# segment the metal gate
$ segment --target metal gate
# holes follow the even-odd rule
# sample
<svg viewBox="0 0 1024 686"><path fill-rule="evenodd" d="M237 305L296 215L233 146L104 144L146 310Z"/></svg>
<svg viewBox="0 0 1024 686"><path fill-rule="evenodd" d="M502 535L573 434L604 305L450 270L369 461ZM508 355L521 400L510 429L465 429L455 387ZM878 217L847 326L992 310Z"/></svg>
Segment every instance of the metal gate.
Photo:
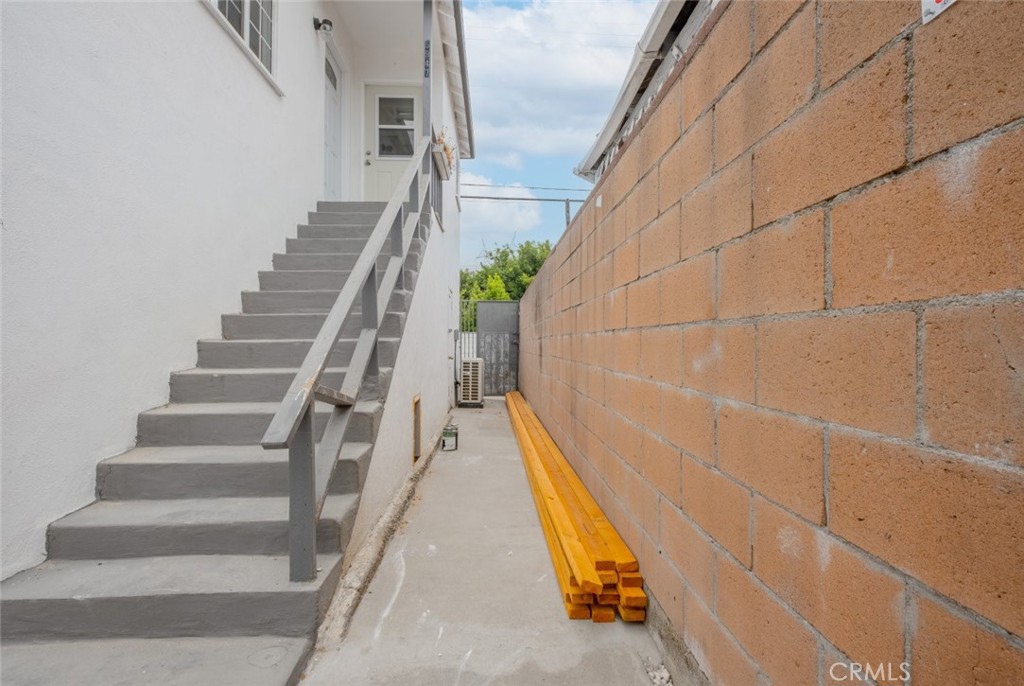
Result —
<svg viewBox="0 0 1024 686"><path fill-rule="evenodd" d="M518 388L519 344L519 301L477 301L476 306L476 328L474 344L476 355L484 360L484 395L503 395Z"/></svg>

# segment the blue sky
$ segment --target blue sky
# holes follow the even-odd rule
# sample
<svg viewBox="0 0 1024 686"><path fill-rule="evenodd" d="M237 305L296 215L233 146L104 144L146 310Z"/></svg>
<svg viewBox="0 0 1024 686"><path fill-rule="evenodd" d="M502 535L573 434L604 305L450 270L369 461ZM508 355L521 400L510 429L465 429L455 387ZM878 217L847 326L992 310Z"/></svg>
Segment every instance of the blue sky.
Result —
<svg viewBox="0 0 1024 686"><path fill-rule="evenodd" d="M584 192L528 190L524 186L590 189L590 184L572 173L605 122L623 80L635 47L656 4L653 0L588 1L580 0L534 0L530 2L501 2L482 0L464 2L465 35L477 157L462 164L463 195L501 195L505 197L586 197ZM522 202L463 200L462 265L475 267L484 248L524 240L556 240L564 230L564 204ZM466 185L477 183L507 185L511 188L494 188Z"/></svg>

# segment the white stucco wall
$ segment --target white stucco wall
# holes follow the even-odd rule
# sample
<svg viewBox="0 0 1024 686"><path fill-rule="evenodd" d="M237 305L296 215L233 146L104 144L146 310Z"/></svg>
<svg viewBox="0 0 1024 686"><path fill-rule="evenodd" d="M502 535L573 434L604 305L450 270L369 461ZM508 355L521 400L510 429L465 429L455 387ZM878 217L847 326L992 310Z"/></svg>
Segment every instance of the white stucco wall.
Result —
<svg viewBox="0 0 1024 686"><path fill-rule="evenodd" d="M448 297L444 297L440 284L454 284L457 299L459 239L457 221L443 232L435 221L420 270L417 285L406 323L382 417L368 475L361 497L360 506L347 555L348 560L357 551L368 532L377 521L413 467L413 400L418 395L420 400L424 456L431 446L431 438L440 434L451 407L453 336L450 332L452 310Z"/></svg>
<svg viewBox="0 0 1024 686"><path fill-rule="evenodd" d="M170 2L3 3L2 30L2 320L2 577L42 561L47 523L93 500L96 463L134 446L137 412L167 402L168 372L195 366L196 339L220 336L219 314L240 310L239 291L257 288L257 270L271 268L271 258L321 195L323 184L323 61L326 48L312 27L312 16L334 18L336 52L342 63L346 198L361 196L362 87L365 82L416 78L417 41L402 50L361 48L345 31L346 3L278 2L274 75L284 97L271 87L210 13L195 0ZM373 36L359 35L359 43L373 43Z"/></svg>
<svg viewBox="0 0 1024 686"><path fill-rule="evenodd" d="M454 333L459 320L460 217L456 203L457 188L454 172L452 179L442 184L444 214L443 228L435 221L420 268L417 282L398 353L365 486L362 491L359 509L346 559L348 563L405 480L413 466L413 398L420 395L421 431L424 453L430 449L432 438L438 436L454 403ZM454 131L454 116L450 98L446 87L442 95L432 103L437 131L446 125L449 132Z"/></svg>

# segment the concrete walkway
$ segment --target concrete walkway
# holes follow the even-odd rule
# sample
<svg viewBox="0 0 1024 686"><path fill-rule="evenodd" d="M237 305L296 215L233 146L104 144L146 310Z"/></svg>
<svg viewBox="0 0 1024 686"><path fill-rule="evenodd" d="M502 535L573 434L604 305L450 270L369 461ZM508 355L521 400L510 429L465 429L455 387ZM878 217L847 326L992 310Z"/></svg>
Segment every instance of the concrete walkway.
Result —
<svg viewBox="0 0 1024 686"><path fill-rule="evenodd" d="M643 661L660 664L658 650L643 624L601 624L567 619L503 399L487 398L485 409L457 409L453 420L461 427L457 452L438 452L420 484L416 496L354 616L348 636L341 644L319 643L302 686L345 686L359 684L475 686L479 685L650 685ZM320 635L332 636L331 626L324 626Z"/></svg>

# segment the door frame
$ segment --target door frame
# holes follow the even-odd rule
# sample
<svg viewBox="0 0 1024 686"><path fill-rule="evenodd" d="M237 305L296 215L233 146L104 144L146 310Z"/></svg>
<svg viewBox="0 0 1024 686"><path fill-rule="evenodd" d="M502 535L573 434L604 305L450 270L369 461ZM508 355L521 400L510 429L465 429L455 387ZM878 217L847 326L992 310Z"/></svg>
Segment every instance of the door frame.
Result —
<svg viewBox="0 0 1024 686"><path fill-rule="evenodd" d="M324 60L331 59L337 68L338 90L340 102L339 112L342 119L340 130L339 152L340 158L339 170L341 193L341 200L351 200L353 190L349 182L352 175L348 160L352 146L351 126L347 125L352 119L352 101L350 67L347 61L334 43L334 35L324 43L326 49L323 56ZM326 114L326 102L322 109ZM323 129L326 137L326 121ZM326 73L322 78L326 81ZM324 140L324 148L326 148L326 140ZM324 73L323 67L319 72Z"/></svg>
<svg viewBox="0 0 1024 686"><path fill-rule="evenodd" d="M365 167L363 163L364 151L368 149L372 151L376 160L376 141L370 141L366 139L368 127L366 116L368 105L367 101L367 87L405 87L422 89L422 81L391 79L364 79L359 82L360 86L359 103L360 103L359 112L360 129L359 138L362 144L359 148L360 182L360 198L365 198L367 190ZM419 108L422 100L422 92L416 96L415 107ZM422 125L422 113L417 110L417 114ZM374 127L374 135L376 135L376 116L375 114ZM421 133L421 136L430 134ZM416 141L414 141L414 150Z"/></svg>

